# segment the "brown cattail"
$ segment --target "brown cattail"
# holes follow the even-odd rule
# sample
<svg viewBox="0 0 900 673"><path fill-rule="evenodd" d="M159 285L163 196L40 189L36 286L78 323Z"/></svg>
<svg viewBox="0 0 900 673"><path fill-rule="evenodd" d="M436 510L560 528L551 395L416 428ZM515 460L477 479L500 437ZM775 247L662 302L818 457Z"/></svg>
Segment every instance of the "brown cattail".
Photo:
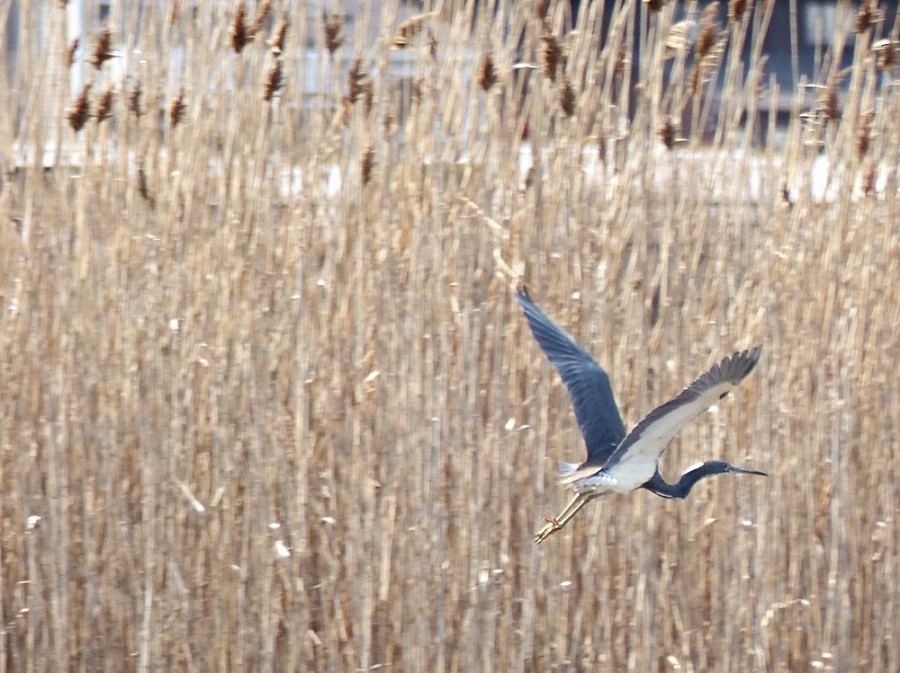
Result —
<svg viewBox="0 0 900 673"><path fill-rule="evenodd" d="M827 84L823 87L822 92L817 100L817 110L827 119L835 120L840 119L839 98L837 88L843 76L839 74L830 78Z"/></svg>
<svg viewBox="0 0 900 673"><path fill-rule="evenodd" d="M145 172L143 167L139 167L137 176L138 182L138 191L141 197L149 204L151 208L155 208L155 199L149 190Z"/></svg>
<svg viewBox="0 0 900 673"><path fill-rule="evenodd" d="M90 107L88 97L90 86L88 83L74 100L67 111L66 117L70 125L77 134L83 127L90 115Z"/></svg>
<svg viewBox="0 0 900 673"><path fill-rule="evenodd" d="M289 20L287 17L283 17L276 25L272 35L267 44L272 52L277 55L282 53L284 50L284 44L288 28L289 28Z"/></svg>
<svg viewBox="0 0 900 673"><path fill-rule="evenodd" d="M243 0L239 0L232 23L229 30L229 34L231 41L231 45L236 53L240 53L252 37L246 24L246 11Z"/></svg>
<svg viewBox="0 0 900 673"><path fill-rule="evenodd" d="M105 28L94 35L92 45L91 53L88 59L89 63L99 70L104 62L112 58L113 54L110 50L112 38L112 32L109 28Z"/></svg>
<svg viewBox="0 0 900 673"><path fill-rule="evenodd" d="M436 59L438 42L434 31L429 28L427 32L428 36L428 52L432 59Z"/></svg>
<svg viewBox="0 0 900 673"><path fill-rule="evenodd" d="M361 179L363 185L367 185L370 182L375 162L375 154L374 149L371 144L365 148L360 161Z"/></svg>
<svg viewBox="0 0 900 673"><path fill-rule="evenodd" d="M271 0L263 0L259 5L253 20L250 26L250 32L251 36L254 36L262 29L263 25L271 12L272 6Z"/></svg>
<svg viewBox="0 0 900 673"><path fill-rule="evenodd" d="M348 72L348 93L347 100L350 105L355 104L361 95L364 94L368 81L368 75L363 71L361 59L356 59Z"/></svg>
<svg viewBox="0 0 900 673"><path fill-rule="evenodd" d="M114 95L114 90L110 87L103 92L98 100L93 114L97 120L98 124L111 117L112 106Z"/></svg>
<svg viewBox="0 0 900 673"><path fill-rule="evenodd" d="M668 150L672 150L676 142L676 128L670 119L666 119L661 125L658 131L658 135L665 146Z"/></svg>
<svg viewBox="0 0 900 673"><path fill-rule="evenodd" d="M479 69L479 77L478 81L480 88L486 92L490 90L497 80L497 75L493 60L492 52L488 52L482 57Z"/></svg>
<svg viewBox="0 0 900 673"><path fill-rule="evenodd" d="M860 34L866 32L877 22L881 19L880 12L877 8L873 7L871 0L865 0L861 4L858 10L855 21L855 33Z"/></svg>
<svg viewBox="0 0 900 673"><path fill-rule="evenodd" d="M541 69L544 75L552 81L556 81L556 74L557 68L562 58L562 49L558 39L553 34L547 33L541 37L542 43L540 58Z"/></svg>
<svg viewBox="0 0 900 673"><path fill-rule="evenodd" d="M282 62L281 58L276 58L272 66L267 73L264 89L264 100L270 102L272 98L283 86L283 77Z"/></svg>
<svg viewBox="0 0 900 673"><path fill-rule="evenodd" d="M187 106L184 100L184 92L182 88L172 101L169 108L169 114L171 126L173 129L178 125L182 118Z"/></svg>
<svg viewBox="0 0 900 673"><path fill-rule="evenodd" d="M724 39L720 37L720 27L716 21L718 2L713 2L702 12L697 38L694 44L694 60L690 75L689 87L692 95L696 95L700 88L706 74L714 68L715 63L724 43Z"/></svg>
<svg viewBox="0 0 900 673"><path fill-rule="evenodd" d="M856 149L857 155L861 160L868 153L871 144L872 126L874 119L874 113L870 111L860 115L856 136Z"/></svg>
<svg viewBox="0 0 900 673"><path fill-rule="evenodd" d="M730 22L738 22L742 19L747 7L747 0L730 0L728 10L728 18Z"/></svg>
<svg viewBox="0 0 900 673"><path fill-rule="evenodd" d="M65 58L67 67L71 67L74 63L78 48L80 44L80 38L76 37L72 41L67 48Z"/></svg>
<svg viewBox="0 0 900 673"><path fill-rule="evenodd" d="M326 20L324 25L325 41L327 50L332 54L340 48L343 43L343 39L341 32L343 25L343 17L339 14L331 14Z"/></svg>
<svg viewBox="0 0 900 673"><path fill-rule="evenodd" d="M789 209L793 207L793 203L789 189L787 183L783 182L780 189L780 194L781 204L783 208Z"/></svg>
<svg viewBox="0 0 900 673"><path fill-rule="evenodd" d="M706 56L711 52L717 41L719 29L716 19L718 3L714 1L704 9L701 16L699 29L696 40L694 44L694 51L697 59L701 59Z"/></svg>
<svg viewBox="0 0 900 673"><path fill-rule="evenodd" d="M565 116L570 117L574 114L575 108L575 92L568 78L563 78L563 79L559 92L559 104Z"/></svg>
<svg viewBox="0 0 900 673"><path fill-rule="evenodd" d="M874 162L869 162L862 176L861 185L862 192L866 196L870 196L875 193L876 173Z"/></svg>
<svg viewBox="0 0 900 673"><path fill-rule="evenodd" d="M140 117L142 113L141 106L142 87L140 81L137 81L132 89L126 95L126 108L136 116L134 117Z"/></svg>
<svg viewBox="0 0 900 673"><path fill-rule="evenodd" d="M662 8L666 4L667 0L642 0L647 6L649 11L653 13L658 13Z"/></svg>
<svg viewBox="0 0 900 673"><path fill-rule="evenodd" d="M551 0L536 0L534 7L534 13L537 18L541 20L545 19L548 13L551 2Z"/></svg>
<svg viewBox="0 0 900 673"><path fill-rule="evenodd" d="M167 19L167 26L170 28L176 24L180 13L180 0L173 0L170 5L168 14Z"/></svg>

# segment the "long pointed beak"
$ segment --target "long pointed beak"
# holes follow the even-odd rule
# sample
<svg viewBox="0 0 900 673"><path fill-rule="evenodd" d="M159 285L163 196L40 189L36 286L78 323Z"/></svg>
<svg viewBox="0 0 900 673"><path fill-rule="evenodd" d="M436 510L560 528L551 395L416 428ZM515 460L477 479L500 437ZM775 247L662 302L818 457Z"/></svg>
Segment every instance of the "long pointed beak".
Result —
<svg viewBox="0 0 900 673"><path fill-rule="evenodd" d="M729 465L729 472L735 473L756 475L763 476L768 476L768 474L764 472L734 465Z"/></svg>

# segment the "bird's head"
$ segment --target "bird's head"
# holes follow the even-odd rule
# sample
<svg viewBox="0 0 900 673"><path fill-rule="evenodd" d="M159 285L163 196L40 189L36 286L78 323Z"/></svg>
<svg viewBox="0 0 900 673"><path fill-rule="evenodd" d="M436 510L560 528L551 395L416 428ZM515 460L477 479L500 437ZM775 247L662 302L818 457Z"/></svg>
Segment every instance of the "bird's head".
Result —
<svg viewBox="0 0 900 673"><path fill-rule="evenodd" d="M721 460L712 460L702 464L707 474L735 473L742 474L749 474L763 476L768 476L767 473L734 465Z"/></svg>

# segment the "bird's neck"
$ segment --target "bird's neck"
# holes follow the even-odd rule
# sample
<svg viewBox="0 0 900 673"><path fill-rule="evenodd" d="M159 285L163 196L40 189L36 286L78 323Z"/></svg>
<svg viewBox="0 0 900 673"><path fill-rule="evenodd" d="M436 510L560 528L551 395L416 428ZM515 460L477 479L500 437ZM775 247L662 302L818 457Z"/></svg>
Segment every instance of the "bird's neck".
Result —
<svg viewBox="0 0 900 673"><path fill-rule="evenodd" d="M682 499L686 497L690 492L693 486L702 478L707 475L701 466L683 474L676 484L670 484L663 480L658 470L642 487L652 492L661 497L667 498Z"/></svg>

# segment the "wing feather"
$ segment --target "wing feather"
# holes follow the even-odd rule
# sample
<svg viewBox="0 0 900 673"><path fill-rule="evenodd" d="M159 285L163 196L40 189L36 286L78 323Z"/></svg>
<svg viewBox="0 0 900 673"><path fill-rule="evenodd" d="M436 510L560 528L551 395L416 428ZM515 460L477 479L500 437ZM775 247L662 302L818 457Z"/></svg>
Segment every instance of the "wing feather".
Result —
<svg viewBox="0 0 900 673"><path fill-rule="evenodd" d="M588 460L602 465L613 452L625 436L625 429L606 373L588 352L581 347L571 335L557 325L535 305L525 290L517 291L517 297L534 337L545 354L557 370L569 392L579 427L586 444Z"/></svg>
<svg viewBox="0 0 900 673"><path fill-rule="evenodd" d="M607 472L615 470L618 475L626 464L642 473L649 468L651 477L660 456L667 445L683 427L734 389L755 368L761 353L761 346L735 353L712 367L674 398L652 411L630 431L602 468Z"/></svg>

